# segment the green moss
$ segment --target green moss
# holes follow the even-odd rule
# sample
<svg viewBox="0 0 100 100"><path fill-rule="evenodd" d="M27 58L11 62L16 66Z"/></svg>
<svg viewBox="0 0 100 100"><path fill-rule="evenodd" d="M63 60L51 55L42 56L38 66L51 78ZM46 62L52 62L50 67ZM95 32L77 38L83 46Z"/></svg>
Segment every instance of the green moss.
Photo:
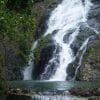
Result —
<svg viewBox="0 0 100 100"><path fill-rule="evenodd" d="M6 6L8 9L13 11L16 12L24 13L31 14L31 9L34 3L41 1L39 0L5 0L6 1ZM5 1L3 0L1 0L3 1Z"/></svg>
<svg viewBox="0 0 100 100"><path fill-rule="evenodd" d="M95 59L100 60L100 51L99 53L100 49L100 46L99 48L100 42L99 38L98 41L97 39L94 43L89 49L86 53L86 56L89 58L94 58Z"/></svg>
<svg viewBox="0 0 100 100"><path fill-rule="evenodd" d="M37 64L40 59L41 53L41 52L48 42L48 38L46 37L42 37L44 38L41 38L38 42L37 46L34 50L33 52L35 60L35 61Z"/></svg>
<svg viewBox="0 0 100 100"><path fill-rule="evenodd" d="M97 76L98 74L99 76L100 70L100 38L97 38L95 41L90 47L87 51L85 55L84 54L84 59L82 63L82 66L80 68L80 80L95 80Z"/></svg>
<svg viewBox="0 0 100 100"><path fill-rule="evenodd" d="M16 54L21 58L21 62L17 62L19 63L16 65L20 66L18 65L22 66L22 65L24 66L28 59L26 58L28 58L28 54L29 54L32 41L35 35L36 34L34 34L37 28L37 21L32 15L28 15L26 11L22 13L19 12L19 13L12 10L11 11L6 8L6 4L9 2L9 6L18 6L19 3L22 3L23 0L19 1L21 0L14 0L15 4L16 5L10 5L11 2L12 4L12 1L11 0L5 1L7 0L1 0L0 5L0 38L4 38L5 41L6 37L10 42L11 44L15 46L16 45L17 50Z"/></svg>
<svg viewBox="0 0 100 100"><path fill-rule="evenodd" d="M35 35L35 32L37 28L37 19L31 15L31 8L34 2L35 4L36 0L35 1L33 0L0 0L0 42L4 43L6 47L4 48L8 48L13 49L14 55L13 57L19 57L17 58L21 60L19 60L14 62L14 67L15 65L16 69L21 69L18 67L20 67L24 66L27 62L29 58L28 58L30 51L31 45ZM5 79L5 65L6 65L4 61L5 57L6 59L8 58L4 56L6 55L2 55L4 54L1 52L5 50L0 51L0 94L2 94L4 93L6 84Z"/></svg>

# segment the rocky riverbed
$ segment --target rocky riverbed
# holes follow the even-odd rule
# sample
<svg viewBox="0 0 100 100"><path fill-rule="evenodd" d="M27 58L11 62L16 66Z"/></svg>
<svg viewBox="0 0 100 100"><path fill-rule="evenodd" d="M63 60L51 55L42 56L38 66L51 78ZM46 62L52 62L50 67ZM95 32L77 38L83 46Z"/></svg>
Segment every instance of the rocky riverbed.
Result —
<svg viewBox="0 0 100 100"><path fill-rule="evenodd" d="M38 97L36 98L41 97L41 99L43 95L45 97L49 96L48 97L52 96L56 97L60 96L61 97L68 97L66 96L70 97L69 96L73 99L67 99L70 100L100 100L100 88L91 88L93 89L87 88L72 88L68 90L63 90L49 91L44 92L34 91L25 89L21 90L23 89L18 89L19 88L15 89L9 89L8 93L7 100L19 100L17 99L22 100L33 100L32 97L33 98ZM33 99L35 100L39 100L37 99ZM50 99L50 100L54 100L54 99ZM77 98L82 98L80 99L79 99ZM59 100L57 99L55 99L55 100ZM81 99L83 98L85 99ZM43 100L45 100L44 98ZM62 100L61 98L60 100Z"/></svg>
<svg viewBox="0 0 100 100"><path fill-rule="evenodd" d="M25 96L30 95L68 95L68 94L72 95L85 97L96 96L100 96L100 88L72 88L68 90L58 90L46 91L42 92L38 91L33 91L30 89L22 89L16 88L18 89L9 89L7 94L10 95L27 95Z"/></svg>

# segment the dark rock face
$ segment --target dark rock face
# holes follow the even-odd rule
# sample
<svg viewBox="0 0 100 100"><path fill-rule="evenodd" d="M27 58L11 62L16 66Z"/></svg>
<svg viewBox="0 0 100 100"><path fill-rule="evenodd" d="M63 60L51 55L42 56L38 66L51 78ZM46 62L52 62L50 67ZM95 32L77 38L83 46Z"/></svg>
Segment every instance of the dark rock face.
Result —
<svg viewBox="0 0 100 100"><path fill-rule="evenodd" d="M89 12L88 19L88 21L87 22L89 26L93 28L99 32L100 32L100 0L91 0L93 4Z"/></svg>
<svg viewBox="0 0 100 100"><path fill-rule="evenodd" d="M36 63L35 66L33 70L33 79L38 80L36 79L40 79L40 75L44 72L45 67L48 62L52 57L53 52L55 48L55 45L51 43L49 43L48 45L47 43L47 47L46 45L42 50L40 58L40 60L37 65Z"/></svg>
<svg viewBox="0 0 100 100"><path fill-rule="evenodd" d="M66 35L64 36L63 41L66 43L70 42L69 41L69 37L75 30L70 29Z"/></svg>
<svg viewBox="0 0 100 100"><path fill-rule="evenodd" d="M56 44L54 51L53 49L53 53L50 55L52 55L52 59L50 58L46 65L44 72L41 74L40 80L46 80L50 79L51 76L55 74L55 72L57 69L59 62L58 58L60 57L57 55L59 51L59 46L58 48Z"/></svg>
<svg viewBox="0 0 100 100"><path fill-rule="evenodd" d="M80 55L78 55L74 61L68 65L66 73L67 71L68 75L66 79L67 80L72 80L74 78L76 69L78 67L79 63Z"/></svg>
<svg viewBox="0 0 100 100"><path fill-rule="evenodd" d="M98 3L99 5L100 1L100 0L91 0L91 2L95 4Z"/></svg>
<svg viewBox="0 0 100 100"><path fill-rule="evenodd" d="M35 15L39 23L38 22L38 26L35 38L36 40L42 36L45 32L48 26L47 25L47 19L49 18L50 14L50 12L63 0L44 0L42 1L37 3L33 5L32 13L34 17Z"/></svg>
<svg viewBox="0 0 100 100"><path fill-rule="evenodd" d="M73 78L75 74L76 69L79 64L79 60L82 52L81 50L80 52L78 51L82 44L89 36L97 34L96 33L96 32L100 33L100 0L91 0L92 4L90 11L89 11L87 23L89 26L89 28L86 24L82 23L81 24L80 31L79 29L79 34L76 39L72 44L71 47L73 51L74 55L77 55L75 60L70 64L69 65L67 71L68 75L67 79L69 80ZM79 76L75 79L82 80L87 80L92 79L90 80L94 79L92 80L96 79L100 79L99 70L98 71L99 65L100 60L99 62L99 60L94 60L96 59L93 54L89 54L91 55L91 60L88 55L87 57L85 54L84 59L82 62L85 63L80 67L79 71L81 74L77 73L77 76ZM95 43L98 36L97 35L94 39L90 40L88 44L88 48L87 52L90 52L88 51L94 47L90 47L94 42L94 46L99 49L99 45L98 45ZM94 50L94 53L98 51ZM78 56L77 53L78 52L79 52ZM83 0L83 4L84 2L84 0ZM91 64L88 63L92 62L91 63ZM80 76L84 75L83 76L83 77ZM98 52L97 54L99 55ZM83 71L81 70L85 70ZM82 73L80 72L82 71ZM89 74L86 74L87 73ZM87 77L89 78L86 78Z"/></svg>
<svg viewBox="0 0 100 100"><path fill-rule="evenodd" d="M10 94L8 95L6 100L32 100L31 96L20 95L14 94Z"/></svg>
<svg viewBox="0 0 100 100"><path fill-rule="evenodd" d="M100 43L100 36L98 36L93 44L91 44L89 48L85 54L84 57L83 61L78 73L76 74L78 74L76 79L79 80L88 80L86 81L91 80L100 80L100 51L99 53L100 49L100 45L99 47Z"/></svg>
<svg viewBox="0 0 100 100"><path fill-rule="evenodd" d="M73 88L68 91L73 95L86 97L95 96L100 96L100 92L99 88L95 88L91 89L87 88L83 89L85 88Z"/></svg>
<svg viewBox="0 0 100 100"><path fill-rule="evenodd" d="M7 41L6 40L3 44L4 46L5 47L1 48L2 47L0 43L0 51L2 49L4 52L5 63L5 67L6 71L5 69L6 77L6 79L9 80L13 80L22 79L23 77L22 72L21 74L21 69L20 68L22 67L17 67L18 61L19 63L21 59L20 58L16 53L17 53L17 48L13 47L15 46L9 45L11 44Z"/></svg>
<svg viewBox="0 0 100 100"><path fill-rule="evenodd" d="M71 49L72 48L74 54L76 54L79 49L82 45L83 43L89 36L97 34L93 31L93 30L86 26L85 23L82 23L80 27L79 33L75 40L74 41L71 45Z"/></svg>
<svg viewBox="0 0 100 100"><path fill-rule="evenodd" d="M73 62L68 65L67 69L68 77L67 75L67 80L70 80L74 78L77 79L77 76L79 76L77 72L77 75L74 74L76 74L76 70L79 66L80 68L80 62L79 64L81 56L83 58L84 56L83 51L85 49L81 50L79 49L75 56L75 58ZM88 42L87 48L89 49L90 47L95 41L98 36L99 35L94 35L93 37L92 35ZM82 58L82 62L83 62L83 60ZM79 68L78 71L80 71ZM83 55L82 56L82 54L83 54Z"/></svg>

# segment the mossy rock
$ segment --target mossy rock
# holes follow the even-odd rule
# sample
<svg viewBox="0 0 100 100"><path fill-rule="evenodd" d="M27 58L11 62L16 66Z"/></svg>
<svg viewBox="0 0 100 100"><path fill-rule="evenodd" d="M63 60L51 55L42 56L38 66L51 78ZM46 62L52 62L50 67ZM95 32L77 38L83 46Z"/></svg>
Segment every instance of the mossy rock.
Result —
<svg viewBox="0 0 100 100"><path fill-rule="evenodd" d="M4 52L6 48L6 56L4 58L6 61L6 65L4 61L4 65L5 65L7 69L6 72L7 74L8 72L7 77L11 77L6 79L10 80L20 79L19 77L22 69L27 63L29 59L29 55L31 46L33 41L35 37L35 32L37 28L37 22L36 18L31 15L31 11L29 5L29 1L31 5L32 4L34 3L30 2L33 0L1 0L0 3L0 43L4 42L2 43L5 45L5 49L3 49ZM8 6L12 7L11 8L10 10ZM28 11L30 14L27 13L27 9ZM14 78L10 78L13 77L14 75ZM25 8L23 8L23 7L25 6ZM21 6L22 7L22 8L21 10ZM27 2L27 6L26 4ZM22 6L20 5L24 5ZM1 45L0 47L1 49ZM11 5L12 4L14 5Z"/></svg>
<svg viewBox="0 0 100 100"><path fill-rule="evenodd" d="M49 41L47 37L44 37L39 40L37 45L33 52L34 55L35 63L39 63L38 62L40 59L42 49L47 45L48 41Z"/></svg>
<svg viewBox="0 0 100 100"><path fill-rule="evenodd" d="M80 72L78 73L80 73L79 78L79 80L89 80L87 81L92 80L100 80L100 36L98 36L94 42L89 48L86 52L84 56L84 58L82 64L80 68Z"/></svg>

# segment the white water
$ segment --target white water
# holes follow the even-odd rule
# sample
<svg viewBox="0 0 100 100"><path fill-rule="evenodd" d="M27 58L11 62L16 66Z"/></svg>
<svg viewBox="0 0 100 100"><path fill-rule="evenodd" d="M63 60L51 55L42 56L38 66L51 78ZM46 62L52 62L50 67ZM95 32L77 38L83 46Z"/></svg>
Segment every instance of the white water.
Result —
<svg viewBox="0 0 100 100"><path fill-rule="evenodd" d="M34 65L33 60L34 58L33 53L34 52L31 52L29 58L30 60L28 62L28 67L27 65L23 72L24 78L24 80L32 80L32 75L33 63ZM38 42L39 41L35 41L31 49L31 51L32 51L34 50Z"/></svg>
<svg viewBox="0 0 100 100"><path fill-rule="evenodd" d="M68 96L70 95L64 96L66 95L60 96L62 95L54 95L56 96L46 95L47 96L43 95L34 95L36 96L32 96L32 100L88 100L88 98L82 97Z"/></svg>
<svg viewBox="0 0 100 100"><path fill-rule="evenodd" d="M50 79L50 81L65 81L67 76L66 70L69 63L71 63L74 59L75 58L73 54L72 49L70 47L71 43L72 44L76 37L79 33L80 23L86 23L87 19L88 12L90 8L91 5L90 0L83 0L85 1L83 5L82 0L63 0L61 4L57 5L59 6L53 10L47 24L48 26L48 27L45 33L44 32L44 37L48 35L48 34L52 34L56 29L57 31L57 32L53 37L53 38L55 42L55 44L57 44L61 49L58 55L59 55L59 63L55 64L58 65L57 68L57 69L55 73ZM24 80L30 80L32 79L31 74L32 76L32 70L33 64L31 59L30 58L29 63L28 67L24 70L23 74L24 72ZM69 36L69 40L68 43L65 43L63 40L65 35L68 34L69 30L76 30ZM35 42L33 46L33 47L32 51L36 46L37 42ZM45 69L44 73L46 73L46 71L49 66L48 64ZM54 57L48 62L51 62L52 63L55 58ZM33 56L32 53L29 55Z"/></svg>
<svg viewBox="0 0 100 100"><path fill-rule="evenodd" d="M53 31L58 30L58 31L53 38L55 40L56 44L57 44L61 47L61 51L59 53L60 58L59 61L60 61L57 69L55 73L50 79L50 81L65 81L66 79L67 74L66 71L68 64L72 62L74 58L73 55L73 53L70 47L70 46L78 34L79 32L80 23L88 21L87 20L87 16L89 9L91 5L90 1L89 0L85 0L85 6L83 5L81 0L63 0L61 4L59 5L58 6L51 14L50 19L48 21L48 28L45 34L43 35L45 36L49 34L52 34ZM69 42L68 43L64 43L63 39L66 34L67 34L70 29L74 29L75 31L71 34L69 38Z"/></svg>

